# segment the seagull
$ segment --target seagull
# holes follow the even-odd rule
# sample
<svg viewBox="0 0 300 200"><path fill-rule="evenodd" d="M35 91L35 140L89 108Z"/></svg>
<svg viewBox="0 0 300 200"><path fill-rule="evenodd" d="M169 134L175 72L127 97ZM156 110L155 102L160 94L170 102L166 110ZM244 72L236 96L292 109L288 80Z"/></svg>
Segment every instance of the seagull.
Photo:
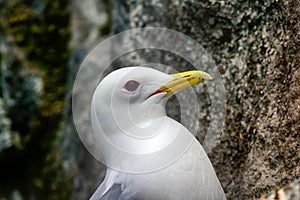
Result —
<svg viewBox="0 0 300 200"><path fill-rule="evenodd" d="M208 73L196 70L171 74L167 74L149 67L133 66L116 70L107 75L98 85L92 98L91 107L91 117L96 143L103 152L107 168L104 180L91 197L90 200L222 200L226 199L224 192L211 163L204 149L192 134L181 124L166 115L165 105L169 97L184 89L212 79Z"/></svg>

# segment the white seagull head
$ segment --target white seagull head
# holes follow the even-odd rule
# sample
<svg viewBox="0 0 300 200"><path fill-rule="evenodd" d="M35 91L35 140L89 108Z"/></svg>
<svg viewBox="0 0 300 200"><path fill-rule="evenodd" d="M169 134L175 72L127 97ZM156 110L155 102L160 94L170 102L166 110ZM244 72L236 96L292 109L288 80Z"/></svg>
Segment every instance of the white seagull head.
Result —
<svg viewBox="0 0 300 200"><path fill-rule="evenodd" d="M119 153L123 151L129 153L143 155L152 153L163 149L171 143L176 135L171 132L169 120L165 113L165 104L168 98L173 94L191 86L196 85L206 80L212 79L210 75L204 72L195 70L173 74L170 75L151 68L143 67L129 67L116 70L107 75L99 84L96 89L93 96L91 109L93 130L99 147L104 154L105 160L115 160L115 155L120 158ZM116 147L112 151L112 146Z"/></svg>

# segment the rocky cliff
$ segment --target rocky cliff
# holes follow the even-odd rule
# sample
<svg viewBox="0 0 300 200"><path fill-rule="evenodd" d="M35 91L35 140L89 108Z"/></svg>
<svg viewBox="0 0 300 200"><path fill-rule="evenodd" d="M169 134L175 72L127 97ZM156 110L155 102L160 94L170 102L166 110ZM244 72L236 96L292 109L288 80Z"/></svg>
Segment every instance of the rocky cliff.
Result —
<svg viewBox="0 0 300 200"><path fill-rule="evenodd" d="M283 191L293 191L287 199L299 199L299 183L295 182L289 187L294 189L279 189L299 179L300 175L300 94L300 2L296 0L286 1L275 0L257 1L235 1L227 2L220 0L201 1L185 0L116 1L102 0L71 0L65 1L35 0L23 1L0 1L0 59L1 63L0 82L0 199L87 199L100 182L104 174L104 167L87 152L79 140L73 123L71 107L71 95L72 87L79 65L90 50L108 35L134 28L153 26L173 29L189 36L202 45L215 62L220 72L226 91L226 112L225 125L217 146L211 151L209 155L229 199L257 199L276 190L269 198L279 198ZM153 60L169 65L176 66L178 70L188 69L192 67L182 58L159 51L135 51L113 62L113 68L143 63ZM178 117L178 105L175 97L169 105L169 116ZM199 114L191 121L203 125L207 124L209 120L206 115ZM205 98L201 99L203 108L210 104ZM206 133L199 131L198 137L201 142Z"/></svg>

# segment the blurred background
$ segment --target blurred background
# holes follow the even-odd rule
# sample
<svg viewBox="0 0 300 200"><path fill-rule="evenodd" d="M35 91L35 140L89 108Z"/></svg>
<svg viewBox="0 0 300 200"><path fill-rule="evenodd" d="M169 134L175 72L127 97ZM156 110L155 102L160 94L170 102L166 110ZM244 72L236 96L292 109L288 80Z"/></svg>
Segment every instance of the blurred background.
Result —
<svg viewBox="0 0 300 200"><path fill-rule="evenodd" d="M298 180L300 176L300 68L300 3L296 0L234 1L152 0L85 0L0 0L0 164L0 200L11 199L16 200L31 199L87 199L101 182L105 172L104 167L91 156L82 145L73 124L71 105L72 85L81 62L89 51L102 40L109 36L132 28L150 26L166 27L186 34L201 44L213 58L223 78L227 94L226 124L219 142L209 155L226 193L229 199L257 199ZM139 63L142 58L130 56L115 64L115 68ZM201 117L200 123L207 123L206 117ZM179 66L182 61L172 61Z"/></svg>

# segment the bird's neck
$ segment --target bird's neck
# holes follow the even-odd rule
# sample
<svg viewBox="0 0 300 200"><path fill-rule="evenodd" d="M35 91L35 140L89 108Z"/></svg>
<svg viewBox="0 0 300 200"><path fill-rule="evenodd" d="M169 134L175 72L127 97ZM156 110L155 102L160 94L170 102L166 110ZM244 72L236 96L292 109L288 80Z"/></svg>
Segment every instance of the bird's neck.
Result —
<svg viewBox="0 0 300 200"><path fill-rule="evenodd" d="M130 107L127 113L130 115L130 121L131 119L133 123L139 126L139 125L143 125L151 123L157 118L166 117L166 113L165 110L164 105L158 104L148 104L144 103L142 104L141 104Z"/></svg>
<svg viewBox="0 0 300 200"><path fill-rule="evenodd" d="M140 128L142 129L149 126L153 125L154 122L159 121L163 118L163 119L168 118L166 115L165 109L163 104L148 104L144 103L144 104L127 105L118 104L117 106L107 107L105 106L97 108L99 122L104 131L110 134L117 133L115 132L126 131L124 132L130 131L134 129Z"/></svg>
<svg viewBox="0 0 300 200"><path fill-rule="evenodd" d="M105 106L99 106L95 107L95 101L92 101L92 111L91 109L93 130L97 147L103 156L104 159L108 166L113 166L127 170L132 171L140 170L147 171L160 168L176 160L186 149L194 139L187 129L177 122L166 116L163 105L142 105L131 107L126 107L126 105L121 105L113 107ZM137 163L133 167L132 163ZM169 152L173 152L171 156Z"/></svg>

